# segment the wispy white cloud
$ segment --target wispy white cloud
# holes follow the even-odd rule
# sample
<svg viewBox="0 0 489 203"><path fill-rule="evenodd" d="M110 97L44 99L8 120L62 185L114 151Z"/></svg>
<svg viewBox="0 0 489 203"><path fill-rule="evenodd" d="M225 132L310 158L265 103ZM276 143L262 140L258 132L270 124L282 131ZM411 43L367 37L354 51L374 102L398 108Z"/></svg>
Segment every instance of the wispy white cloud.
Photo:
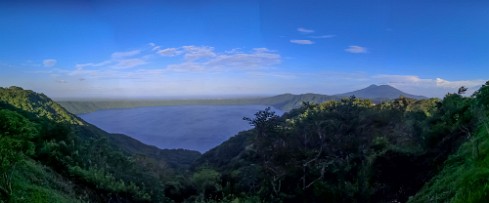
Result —
<svg viewBox="0 0 489 203"><path fill-rule="evenodd" d="M205 66L211 67L214 69L218 69L222 70L229 69L250 70L266 68L277 64L281 62L281 58L280 55L265 48L257 48L252 51L248 53L243 53L221 54L217 55L213 58L205 63Z"/></svg>
<svg viewBox="0 0 489 203"><path fill-rule="evenodd" d="M66 74L70 76L87 76L92 77L96 76L99 71L100 70L94 70L90 69L90 70L84 68L87 66L82 66L85 64L83 64L80 66L75 67L75 69Z"/></svg>
<svg viewBox="0 0 489 203"><path fill-rule="evenodd" d="M378 75L373 76L373 78L379 79L381 79L379 80L385 83L398 84L415 84L426 83L430 83L434 80L430 79L423 79L418 76L412 75L395 75L382 74Z"/></svg>
<svg viewBox="0 0 489 203"><path fill-rule="evenodd" d="M100 81L100 80L115 79L119 80L122 79L147 79L152 78L154 79L162 76L160 75L165 71L162 69L138 69L129 71L124 69L92 69L78 68L66 74L75 80L77 79L80 81L84 81L88 79L94 79Z"/></svg>
<svg viewBox="0 0 489 203"><path fill-rule="evenodd" d="M297 31L301 33L308 34L316 32L315 31L311 29L307 29L302 27L299 27L298 29L297 27Z"/></svg>
<svg viewBox="0 0 489 203"><path fill-rule="evenodd" d="M131 68L142 65L147 64L147 62L146 57L142 56L138 56L143 52L140 50L131 50L133 51L121 52L116 52L112 53L110 59L105 60L100 62L93 62L89 63L77 64L75 66L76 69L90 68L102 67L118 69L124 69Z"/></svg>
<svg viewBox="0 0 489 203"><path fill-rule="evenodd" d="M175 64L171 64L167 66L165 70L177 72L200 72L206 70L203 64L192 62L182 62L184 63Z"/></svg>
<svg viewBox="0 0 489 203"><path fill-rule="evenodd" d="M316 36L308 36L311 38L320 39L324 39L331 38L335 37L335 35L320 35Z"/></svg>
<svg viewBox="0 0 489 203"><path fill-rule="evenodd" d="M248 52L243 52L235 49L221 53L215 52L213 47L199 46L184 46L180 49L185 60L181 63L168 65L166 69L172 71L189 71L193 72L202 71L219 71L242 70L251 70L267 68L280 63L281 61L281 56L277 53L265 48L256 48Z"/></svg>
<svg viewBox="0 0 489 203"><path fill-rule="evenodd" d="M155 46L153 49L153 50L157 50L157 53L163 56L167 56L170 57L179 55L183 52L181 51L176 48L167 48L162 50L161 51L159 46Z"/></svg>
<svg viewBox="0 0 489 203"><path fill-rule="evenodd" d="M46 67L52 67L56 65L57 64L57 60L55 59L44 59L43 62L43 66Z"/></svg>
<svg viewBox="0 0 489 203"><path fill-rule="evenodd" d="M436 85L439 87L452 89L462 87L460 86L471 87L476 87L480 86L485 83L485 80L468 80L450 81L439 78L436 78Z"/></svg>
<svg viewBox="0 0 489 203"><path fill-rule="evenodd" d="M378 75L372 76L372 80L378 83L382 83L391 85L395 87L402 88L410 91L414 93L419 93L430 96L434 96L441 97L450 92L452 93L457 91L459 87L464 86L470 89L467 93L471 93L478 89L481 85L485 83L485 80L478 79L470 80L459 80L451 81L440 78L422 78L418 76L412 75Z"/></svg>
<svg viewBox="0 0 489 203"><path fill-rule="evenodd" d="M436 78L432 79L428 78L420 78L419 76L411 75L376 75L372 78L380 79L384 82L391 84L417 85L423 85L436 86L436 87L452 89L462 87L460 86L471 87L477 87L485 83L485 80L478 79L474 80L466 80L450 81L440 78Z"/></svg>
<svg viewBox="0 0 489 203"><path fill-rule="evenodd" d="M190 60L195 60L203 58L211 58L216 56L216 54L213 47L203 46L183 46L182 49L184 51L184 55L185 59Z"/></svg>
<svg viewBox="0 0 489 203"><path fill-rule="evenodd" d="M193 45L189 46L185 46L174 48L166 48L162 49L158 46L155 45L153 49L158 54L163 56L172 57L176 56L183 55L185 59L190 61L205 58L211 58L217 56L215 52L213 47L205 46L195 46ZM232 50L235 51L235 49Z"/></svg>
<svg viewBox="0 0 489 203"><path fill-rule="evenodd" d="M119 69L123 69L132 68L138 66L143 65L147 63L145 60L138 58L133 58L129 59L125 59L117 60L117 63L113 65L114 68Z"/></svg>
<svg viewBox="0 0 489 203"><path fill-rule="evenodd" d="M170 48L159 48L155 50L150 49L146 51L151 53L146 53L142 51L118 52L111 55L110 59L104 61L92 63L77 64L74 69L63 74L69 76L74 82L80 78L93 80L94 79L102 79L106 80L115 79L131 79L146 80L150 79L155 81L166 75L178 74L182 72L201 73L238 72L244 73L245 72L259 70L266 70L281 62L281 56L274 51L263 48L257 48L246 51L235 49L228 50L221 52L216 51L213 47L205 46L196 46L193 45ZM175 57L170 61L178 61L175 63L165 65L155 64L150 68L141 68L140 66L146 64L153 64L153 59L158 62L157 56ZM154 47L159 47L155 44L150 44Z"/></svg>
<svg viewBox="0 0 489 203"><path fill-rule="evenodd" d="M314 44L314 41L308 40L290 40L291 43L303 45L307 45Z"/></svg>
<svg viewBox="0 0 489 203"><path fill-rule="evenodd" d="M300 76L296 73L282 72L273 72L257 71L249 72L249 74L253 76L264 77L270 77L284 79L295 79L299 77Z"/></svg>
<svg viewBox="0 0 489 203"><path fill-rule="evenodd" d="M133 51L121 52L116 52L111 55L112 58L114 59L123 58L132 57L137 55L141 53L141 50L131 50Z"/></svg>
<svg viewBox="0 0 489 203"><path fill-rule="evenodd" d="M112 63L112 61L111 60L107 60L105 61L104 61L96 63L92 63L76 64L75 67L76 68L93 67L96 67L105 66Z"/></svg>
<svg viewBox="0 0 489 203"><path fill-rule="evenodd" d="M151 47L152 52L153 51L159 51L161 47L152 42L147 44Z"/></svg>
<svg viewBox="0 0 489 203"><path fill-rule="evenodd" d="M359 53L367 53L367 48L360 46L354 45L352 45L345 49L346 52L358 54Z"/></svg>
<svg viewBox="0 0 489 203"><path fill-rule="evenodd" d="M228 54L241 53L241 49L237 48L234 48L230 50L226 50L224 53ZM259 49L258 47L257 49Z"/></svg>
<svg viewBox="0 0 489 203"><path fill-rule="evenodd" d="M307 36L307 37L315 39L323 39L332 38L336 36L334 35L329 34L327 35L308 35L316 32L315 31L315 30L305 28L301 27L297 28L297 31L303 34L306 34ZM299 40L294 40L297 41ZM300 41L299 42L300 44Z"/></svg>

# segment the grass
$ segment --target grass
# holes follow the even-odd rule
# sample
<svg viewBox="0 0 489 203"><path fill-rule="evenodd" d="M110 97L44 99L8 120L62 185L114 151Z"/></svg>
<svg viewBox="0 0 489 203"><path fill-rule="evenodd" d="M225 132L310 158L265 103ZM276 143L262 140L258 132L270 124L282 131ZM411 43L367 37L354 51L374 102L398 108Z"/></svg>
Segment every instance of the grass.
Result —
<svg viewBox="0 0 489 203"><path fill-rule="evenodd" d="M63 203L82 202L76 198L76 195L73 184L48 168L31 160L26 160L19 163L16 167L12 175L12 192L10 202L14 203L18 202L37 203Z"/></svg>
<svg viewBox="0 0 489 203"><path fill-rule="evenodd" d="M489 199L489 133L484 129L480 129L476 134L461 146L455 154L451 155L445 163L444 167L440 173L423 187L414 197L410 198L409 202L413 203L418 202L458 202L462 203L471 202L487 202Z"/></svg>

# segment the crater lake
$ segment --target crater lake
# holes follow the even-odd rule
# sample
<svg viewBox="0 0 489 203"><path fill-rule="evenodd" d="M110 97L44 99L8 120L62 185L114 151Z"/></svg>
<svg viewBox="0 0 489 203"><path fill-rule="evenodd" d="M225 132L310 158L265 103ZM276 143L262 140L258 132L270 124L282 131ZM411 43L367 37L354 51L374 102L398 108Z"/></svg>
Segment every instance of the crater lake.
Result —
<svg viewBox="0 0 489 203"><path fill-rule="evenodd" d="M90 113L77 115L86 121L108 132L125 134L134 138L146 144L153 145L162 149L176 149L180 148L200 151L204 152L220 144L224 141L241 131L253 128L241 118L245 117L254 118L256 112L263 110L268 106L260 105L180 105L175 106L137 107L138 108L116 109L102 110ZM282 115L283 111L273 108L277 115Z"/></svg>

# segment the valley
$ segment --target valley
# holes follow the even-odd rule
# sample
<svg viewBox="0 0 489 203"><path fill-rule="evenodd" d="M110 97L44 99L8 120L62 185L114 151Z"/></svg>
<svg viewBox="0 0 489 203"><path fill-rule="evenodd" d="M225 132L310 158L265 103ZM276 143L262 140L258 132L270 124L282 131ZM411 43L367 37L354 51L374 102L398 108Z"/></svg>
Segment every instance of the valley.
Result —
<svg viewBox="0 0 489 203"><path fill-rule="evenodd" d="M477 189L460 181L474 181L483 179L484 174L474 175L470 174L483 169L472 167L471 163L484 164L486 155L485 149L487 132L487 107L489 82L469 98L453 92L442 99L414 99L403 97L374 104L371 100L352 97L319 103L302 102L302 106L281 115L267 107L244 119L253 128L241 132L202 154L198 152L184 149L160 149L125 135L108 133L70 113L44 95L17 87L0 88L1 155L4 161L0 171L8 179L1 179L2 198L14 202L27 198L43 202L105 201L110 200L137 202L242 202L295 202L299 201L316 202L381 202L398 201L402 202L451 201L467 200L478 201L486 198L484 186ZM467 172L457 172L461 176L454 176L448 171L468 168ZM112 114L103 119L119 119L125 116ZM158 107L134 108L155 112ZM177 118L179 113L174 112L164 117ZM452 180L452 185L438 183L446 179ZM197 115L210 113L205 111L196 111ZM32 175L40 173L44 174L35 179ZM218 109L206 106L211 112ZM189 106L196 109L203 106ZM51 181L47 186L43 181ZM439 196L440 191L446 195Z"/></svg>
<svg viewBox="0 0 489 203"><path fill-rule="evenodd" d="M86 114L77 115L82 119L108 132L124 134L128 135L146 144L155 146L161 149L184 149L195 150L203 153L220 144L238 132L251 129L250 125L241 118L246 117L252 117L254 113L266 108L266 106L259 105L176 105L173 106L139 107L119 109L102 110ZM274 109L280 115L284 113L279 110Z"/></svg>
<svg viewBox="0 0 489 203"><path fill-rule="evenodd" d="M172 1L168 0L120 1L80 0L46 0L42 1L0 1L0 203L488 203L489 197L489 0L447 1L407 0L306 0L211 0Z"/></svg>

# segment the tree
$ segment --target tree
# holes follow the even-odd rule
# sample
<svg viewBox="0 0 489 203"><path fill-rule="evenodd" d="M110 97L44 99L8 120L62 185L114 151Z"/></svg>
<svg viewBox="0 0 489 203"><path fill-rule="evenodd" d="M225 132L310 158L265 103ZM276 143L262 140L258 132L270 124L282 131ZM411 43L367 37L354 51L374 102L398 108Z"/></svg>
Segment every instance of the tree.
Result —
<svg viewBox="0 0 489 203"><path fill-rule="evenodd" d="M262 163L261 166L265 174L265 180L262 181L271 187L267 188L273 192L271 198L273 199L279 197L281 191L283 178L286 174L286 170L282 166L284 161L277 161L278 157L280 157L284 148L285 140L284 141L277 130L277 129L280 124L280 117L273 112L269 106L265 110L257 112L254 119L245 117L242 119L248 121L250 125L255 127L257 134L255 141L255 147L256 153L260 158Z"/></svg>
<svg viewBox="0 0 489 203"><path fill-rule="evenodd" d="M223 190L222 189L219 183L221 177L220 173L210 168L203 168L193 174L192 179L201 194L203 194L205 199L213 199L218 200L216 199L222 198L222 193L221 195L219 191Z"/></svg>
<svg viewBox="0 0 489 203"><path fill-rule="evenodd" d="M0 136L0 195L1 199L9 199L12 192L12 178L11 176L14 170L17 163L21 161L23 157L21 153L22 145L20 141L16 139L13 139L9 137Z"/></svg>
<svg viewBox="0 0 489 203"><path fill-rule="evenodd" d="M489 121L488 117L489 111L488 113L489 107L489 81L487 81L479 90L474 93L473 97L475 97L475 101L476 103L475 108L476 108L475 112L477 113L477 117L479 121L484 127L485 131L486 130L487 134L489 134Z"/></svg>
<svg viewBox="0 0 489 203"><path fill-rule="evenodd" d="M29 122L25 117L15 112L3 109L1 109L0 112L0 196L3 199L9 199L12 192L12 185L11 174L14 172L16 164L23 160L24 154L32 155L34 151L34 144L30 140L38 134L38 132L33 123Z"/></svg>
<svg viewBox="0 0 489 203"><path fill-rule="evenodd" d="M461 86L458 90L458 94L460 95L465 94L468 89L469 88L467 88L463 86Z"/></svg>
<svg viewBox="0 0 489 203"><path fill-rule="evenodd" d="M266 133L272 131L278 126L279 122L279 116L277 116L273 110L272 112L270 107L267 107L265 110L256 112L255 114L255 118L253 119L247 117L243 117L243 120L248 121L250 125L254 127L258 130L258 134L261 136L266 136Z"/></svg>
<svg viewBox="0 0 489 203"><path fill-rule="evenodd" d="M477 105L485 110L487 110L489 107L489 81L487 81L479 90L475 92L473 96L476 98Z"/></svg>

